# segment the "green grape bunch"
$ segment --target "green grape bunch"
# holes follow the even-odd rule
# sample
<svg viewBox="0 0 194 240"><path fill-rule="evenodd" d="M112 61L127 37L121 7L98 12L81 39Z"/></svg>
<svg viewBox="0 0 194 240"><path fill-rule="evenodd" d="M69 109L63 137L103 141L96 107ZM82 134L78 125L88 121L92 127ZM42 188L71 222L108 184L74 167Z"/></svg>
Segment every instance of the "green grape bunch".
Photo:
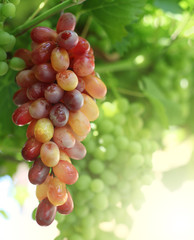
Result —
<svg viewBox="0 0 194 240"><path fill-rule="evenodd" d="M13 57L10 59L8 59L7 53L11 52L13 49L15 45L16 41L16 39L14 35L10 34L5 30L4 29L4 24L6 20L7 19L12 18L10 19L14 18L16 11L16 7L20 2L20 0L12 0L1 3L0 4L0 76L4 76L8 71L9 69L10 68L17 71L21 70L25 68L25 63L22 59L17 57Z"/></svg>

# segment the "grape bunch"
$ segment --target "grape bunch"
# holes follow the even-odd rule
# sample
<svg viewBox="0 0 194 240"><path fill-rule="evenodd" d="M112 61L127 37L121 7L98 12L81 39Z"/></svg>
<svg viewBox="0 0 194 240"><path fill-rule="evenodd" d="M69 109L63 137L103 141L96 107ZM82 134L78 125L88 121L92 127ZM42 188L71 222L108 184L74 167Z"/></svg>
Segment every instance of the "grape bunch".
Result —
<svg viewBox="0 0 194 240"><path fill-rule="evenodd" d="M4 21L8 18L13 18L15 15L16 9L16 5L20 4L20 0L8 0L10 1L5 1L2 3L0 3L0 76L4 76L8 71L10 66L11 69L19 71L25 68L25 64L24 60L16 56L15 56L10 59L7 58L7 53L11 52L13 49L15 45L16 39L14 35L10 34L6 31L4 29Z"/></svg>
<svg viewBox="0 0 194 240"><path fill-rule="evenodd" d="M130 208L139 209L144 201L144 197L141 186L151 184L154 177L152 170L152 154L158 147L157 142L152 138L152 133L143 121L144 106L138 102L130 103L126 98L121 98L113 102L107 101L100 105L100 116L92 125L92 130L88 136L84 141L87 151L86 161L75 163L76 168L82 173L77 182L72 186L71 191L73 199L75 199L75 208L73 213L68 216L57 215L58 227L61 232L60 236L56 240L66 238L70 240L94 240L105 239L110 240L127 239L133 222L131 214Z"/></svg>
<svg viewBox="0 0 194 240"><path fill-rule="evenodd" d="M27 133L27 140L22 150L22 155L25 160L34 162L29 172L29 181L33 184L37 185L36 192L36 196L40 202L36 214L36 220L39 225L44 226L51 224L54 219L57 212L64 214L69 214L73 209L73 201L71 195L66 186L74 184L78 178L78 172L72 163L70 159L79 160L83 159L86 154L86 149L81 142L86 138L91 128L90 121L96 120L99 114L99 110L95 100L104 98L107 90L105 85L100 78L96 76L93 51L88 41L80 36L74 31L76 23L76 19L74 15L70 13L65 13L60 16L55 30L45 27L36 27L31 31L32 47L32 51L25 49L18 49L14 55L24 60L27 66L25 70L19 72L16 77L16 82L20 89L13 95L13 101L18 107L14 112L12 116L13 121L16 125L21 126L28 124Z"/></svg>

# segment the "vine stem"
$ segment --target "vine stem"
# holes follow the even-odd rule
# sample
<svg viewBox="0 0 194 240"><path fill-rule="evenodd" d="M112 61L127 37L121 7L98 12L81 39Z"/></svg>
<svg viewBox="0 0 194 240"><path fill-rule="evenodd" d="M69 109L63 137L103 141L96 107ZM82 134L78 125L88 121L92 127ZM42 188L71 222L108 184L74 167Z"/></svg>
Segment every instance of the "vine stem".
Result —
<svg viewBox="0 0 194 240"><path fill-rule="evenodd" d="M36 14L37 16L38 14L46 4L48 1L49 0L44 0L33 13L27 20L26 22L28 22L32 20L34 17L35 19ZM42 7L41 5L42 3Z"/></svg>
<svg viewBox="0 0 194 240"><path fill-rule="evenodd" d="M35 18L30 20L31 21L26 22L23 24L19 26L13 31L10 33L12 34L16 36L17 36L21 35L27 31L32 27L43 21L56 13L63 9L66 9L76 5L78 5L82 3L87 0L67 0L57 5L43 13Z"/></svg>

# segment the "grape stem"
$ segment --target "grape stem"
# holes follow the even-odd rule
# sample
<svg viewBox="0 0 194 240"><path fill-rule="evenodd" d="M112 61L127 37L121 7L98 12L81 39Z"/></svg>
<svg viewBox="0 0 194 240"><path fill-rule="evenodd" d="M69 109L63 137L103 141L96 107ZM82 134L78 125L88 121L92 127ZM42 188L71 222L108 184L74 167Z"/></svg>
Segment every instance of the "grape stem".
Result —
<svg viewBox="0 0 194 240"><path fill-rule="evenodd" d="M43 4L42 8L40 4L38 7L33 13L27 20L26 22L28 22L34 18L35 18L36 14L37 16L38 14L43 8L44 6L45 8L45 6L48 1L49 0L45 0L42 2Z"/></svg>
<svg viewBox="0 0 194 240"><path fill-rule="evenodd" d="M56 13L63 9L66 9L76 5L78 5L82 3L87 0L67 0L63 2L46 11L40 15L35 18L30 20L19 26L13 31L10 33L16 36L22 35L24 33L34 26L41 22L50 17Z"/></svg>
<svg viewBox="0 0 194 240"><path fill-rule="evenodd" d="M85 25L81 34L81 37L86 38L88 32L91 24L92 22L92 16L89 16L87 20Z"/></svg>

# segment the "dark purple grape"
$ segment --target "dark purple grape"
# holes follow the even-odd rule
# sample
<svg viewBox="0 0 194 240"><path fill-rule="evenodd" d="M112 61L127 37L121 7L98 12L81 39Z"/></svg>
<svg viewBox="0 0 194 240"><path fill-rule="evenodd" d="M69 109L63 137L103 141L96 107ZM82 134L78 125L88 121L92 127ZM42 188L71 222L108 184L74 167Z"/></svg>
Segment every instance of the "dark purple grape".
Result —
<svg viewBox="0 0 194 240"><path fill-rule="evenodd" d="M60 103L56 104L51 108L50 114L50 118L54 126L58 127L62 127L65 126L68 121L69 117L69 112L67 108L66 108L64 104Z"/></svg>
<svg viewBox="0 0 194 240"><path fill-rule="evenodd" d="M40 149L42 145L43 144L39 142L33 137L32 137L28 139L25 144L23 148L22 149L22 155L24 159L28 161L32 161L36 159L39 155L40 153Z"/></svg>
<svg viewBox="0 0 194 240"><path fill-rule="evenodd" d="M64 93L64 97L63 98L64 104L70 111L74 112L78 110L83 106L84 100L83 96L82 96L81 92L76 89L72 90L74 91L69 91Z"/></svg>
<svg viewBox="0 0 194 240"><path fill-rule="evenodd" d="M57 38L57 42L59 46L66 49L67 50L68 50L76 46L78 42L78 36L76 32L70 30L66 30L60 33L59 34Z"/></svg>
<svg viewBox="0 0 194 240"><path fill-rule="evenodd" d="M48 198L46 198L42 200L38 206L36 214L36 222L41 226L47 226L51 224L54 221L57 209L57 207L53 205L49 202Z"/></svg>
<svg viewBox="0 0 194 240"><path fill-rule="evenodd" d="M52 83L54 84L49 85L45 90L44 95L48 102L52 103L56 103L60 101L62 99L64 92L65 91L58 86L59 85Z"/></svg>
<svg viewBox="0 0 194 240"><path fill-rule="evenodd" d="M42 82L49 83L53 83L56 79L56 71L55 71L50 63L46 63L42 64L36 65L33 67L33 71L37 79Z"/></svg>
<svg viewBox="0 0 194 240"><path fill-rule="evenodd" d="M50 169L50 168L44 165L40 158L37 158L34 162L34 163L30 170L29 171L28 175L29 181L33 184L42 184L46 179L49 173Z"/></svg>

